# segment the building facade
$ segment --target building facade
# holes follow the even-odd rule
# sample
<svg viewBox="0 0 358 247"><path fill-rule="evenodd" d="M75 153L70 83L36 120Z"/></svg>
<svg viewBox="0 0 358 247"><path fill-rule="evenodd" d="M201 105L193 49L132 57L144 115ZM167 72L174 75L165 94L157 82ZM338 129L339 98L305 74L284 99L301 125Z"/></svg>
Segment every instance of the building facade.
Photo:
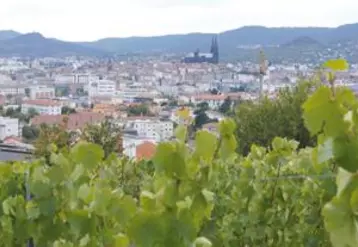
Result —
<svg viewBox="0 0 358 247"><path fill-rule="evenodd" d="M30 109L34 109L35 110L41 115L61 115L61 112L62 104L59 102L51 100L41 99L43 100L32 100L24 101L22 105L21 106L21 111L24 115L28 113Z"/></svg>
<svg viewBox="0 0 358 247"><path fill-rule="evenodd" d="M88 92L90 97L103 96L108 96L112 97L115 96L116 90L116 82L109 80L96 80L90 82L88 88Z"/></svg>
<svg viewBox="0 0 358 247"><path fill-rule="evenodd" d="M30 87L30 97L32 100L39 99L51 99L55 97L55 89L54 87L44 86L33 86L35 87Z"/></svg>
<svg viewBox="0 0 358 247"><path fill-rule="evenodd" d="M142 136L148 138L152 138L158 141L158 142L168 140L173 137L174 131L174 127L173 122L169 121L164 121L148 119L137 119L133 120L129 120L125 125L125 128L133 129L137 132L139 136Z"/></svg>
<svg viewBox="0 0 358 247"><path fill-rule="evenodd" d="M13 136L18 137L19 135L19 120L14 118L4 117L0 117L0 140L4 140L6 137Z"/></svg>

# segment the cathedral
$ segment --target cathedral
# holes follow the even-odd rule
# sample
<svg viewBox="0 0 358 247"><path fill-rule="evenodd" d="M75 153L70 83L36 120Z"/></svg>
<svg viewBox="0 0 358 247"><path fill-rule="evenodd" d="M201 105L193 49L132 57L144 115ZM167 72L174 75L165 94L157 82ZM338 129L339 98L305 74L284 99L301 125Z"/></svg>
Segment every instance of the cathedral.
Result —
<svg viewBox="0 0 358 247"><path fill-rule="evenodd" d="M218 64L219 62L219 49L217 40L217 36L215 36L214 38L213 36L210 53L200 53L198 49L196 52L187 55L183 60L184 63L207 63Z"/></svg>

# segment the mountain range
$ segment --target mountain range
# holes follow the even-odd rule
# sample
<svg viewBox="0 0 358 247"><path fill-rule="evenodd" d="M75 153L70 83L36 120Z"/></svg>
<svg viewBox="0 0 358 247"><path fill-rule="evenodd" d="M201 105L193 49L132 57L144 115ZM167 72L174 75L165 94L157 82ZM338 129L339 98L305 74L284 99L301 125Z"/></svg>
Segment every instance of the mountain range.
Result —
<svg viewBox="0 0 358 247"><path fill-rule="evenodd" d="M301 45L313 44L317 46L335 44L339 42L354 41L358 41L358 23L339 26L335 28L321 27L286 27L270 28L262 26L247 26L217 34L213 33L196 33L147 37L111 38L106 38L91 42L69 42L45 37L39 33L34 33L22 34L12 30L0 31L0 56L29 56L34 57L75 55L82 56L108 56L113 54L167 52L181 53L193 51L199 49L202 51L209 51L212 37L219 34L219 44L221 53L233 53L239 46L258 45L291 47L298 43Z"/></svg>

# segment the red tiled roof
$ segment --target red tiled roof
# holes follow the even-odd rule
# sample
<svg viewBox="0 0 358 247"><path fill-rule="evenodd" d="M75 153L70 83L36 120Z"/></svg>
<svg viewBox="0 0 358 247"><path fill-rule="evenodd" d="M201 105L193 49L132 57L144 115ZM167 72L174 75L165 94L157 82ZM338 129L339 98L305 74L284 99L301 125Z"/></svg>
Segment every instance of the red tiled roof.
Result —
<svg viewBox="0 0 358 247"><path fill-rule="evenodd" d="M9 137L5 137L3 141L4 144L11 144L18 143L22 143L22 139L20 137L12 136L7 136Z"/></svg>
<svg viewBox="0 0 358 247"><path fill-rule="evenodd" d="M68 129L72 130L81 129L87 124L92 124L100 122L104 120L105 119L105 115L100 113L86 112L79 112L81 113L77 113L68 115L40 115L36 116L31 120L31 124L35 125L48 124L50 125L55 124L61 124L66 116L67 118L68 116Z"/></svg>
<svg viewBox="0 0 358 247"><path fill-rule="evenodd" d="M151 142L146 141L136 146L136 158L140 160L143 159L151 159L154 155L156 151L156 146L155 144Z"/></svg>
<svg viewBox="0 0 358 247"><path fill-rule="evenodd" d="M35 105L46 106L61 106L61 104L57 101L45 99L39 99L35 100L28 100L23 102L23 104Z"/></svg>
<svg viewBox="0 0 358 247"><path fill-rule="evenodd" d="M228 96L223 95L220 95L206 94L200 94L202 95L197 95L193 97L197 100L226 100L224 99Z"/></svg>

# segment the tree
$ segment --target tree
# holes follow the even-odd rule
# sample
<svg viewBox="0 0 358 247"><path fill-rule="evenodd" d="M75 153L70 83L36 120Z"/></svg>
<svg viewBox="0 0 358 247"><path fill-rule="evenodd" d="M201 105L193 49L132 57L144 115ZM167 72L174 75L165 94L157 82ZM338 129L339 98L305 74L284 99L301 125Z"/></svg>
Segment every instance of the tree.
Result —
<svg viewBox="0 0 358 247"><path fill-rule="evenodd" d="M219 108L219 111L224 114L228 114L231 110L231 109L233 103L230 97L227 97Z"/></svg>
<svg viewBox="0 0 358 247"><path fill-rule="evenodd" d="M204 111L197 111L196 114L194 122L194 127L195 129L199 129L205 124L211 122L211 120Z"/></svg>
<svg viewBox="0 0 358 247"><path fill-rule="evenodd" d="M27 122L29 122L29 120L38 115L39 115L39 114L36 109L32 108L29 108L27 114L26 113L28 120Z"/></svg>
<svg viewBox="0 0 358 247"><path fill-rule="evenodd" d="M197 104L197 111L205 111L209 110L209 106L208 102L201 102Z"/></svg>
<svg viewBox="0 0 358 247"><path fill-rule="evenodd" d="M241 103L236 110L236 114L235 118L237 123L237 137L239 141L239 152L244 154L248 153L252 144L256 144L261 146L268 147L272 141L274 137L285 137L299 141L301 147L311 146L315 143L314 138L310 137L308 130L305 128L302 116L302 105L316 85L315 82L307 82L305 81L292 88L285 88L280 91L276 99L270 100L272 99L264 98L259 103L249 101Z"/></svg>
<svg viewBox="0 0 358 247"><path fill-rule="evenodd" d="M61 109L61 114L63 115L67 115L76 113L76 110L67 106L63 106Z"/></svg>
<svg viewBox="0 0 358 247"><path fill-rule="evenodd" d="M33 141L37 138L38 138L40 130L36 127L35 126L31 126L25 125L22 129L22 137L29 141Z"/></svg>
<svg viewBox="0 0 358 247"><path fill-rule="evenodd" d="M43 124L40 126L39 135L34 144L35 150L35 156L39 158L45 158L46 163L50 165L50 157L53 152L57 153L63 150L68 150L70 146L70 135L68 131L68 118L65 117L60 125L51 125Z"/></svg>
<svg viewBox="0 0 358 247"><path fill-rule="evenodd" d="M120 128L114 124L107 118L105 121L99 124L87 125L83 131L81 139L99 145L103 148L106 157L107 157L114 152L122 154L123 153L122 134Z"/></svg>
<svg viewBox="0 0 358 247"><path fill-rule="evenodd" d="M150 113L148 105L144 104L139 104L141 105L136 105L130 106L128 107L127 112L129 116L136 116L145 115L149 115Z"/></svg>

